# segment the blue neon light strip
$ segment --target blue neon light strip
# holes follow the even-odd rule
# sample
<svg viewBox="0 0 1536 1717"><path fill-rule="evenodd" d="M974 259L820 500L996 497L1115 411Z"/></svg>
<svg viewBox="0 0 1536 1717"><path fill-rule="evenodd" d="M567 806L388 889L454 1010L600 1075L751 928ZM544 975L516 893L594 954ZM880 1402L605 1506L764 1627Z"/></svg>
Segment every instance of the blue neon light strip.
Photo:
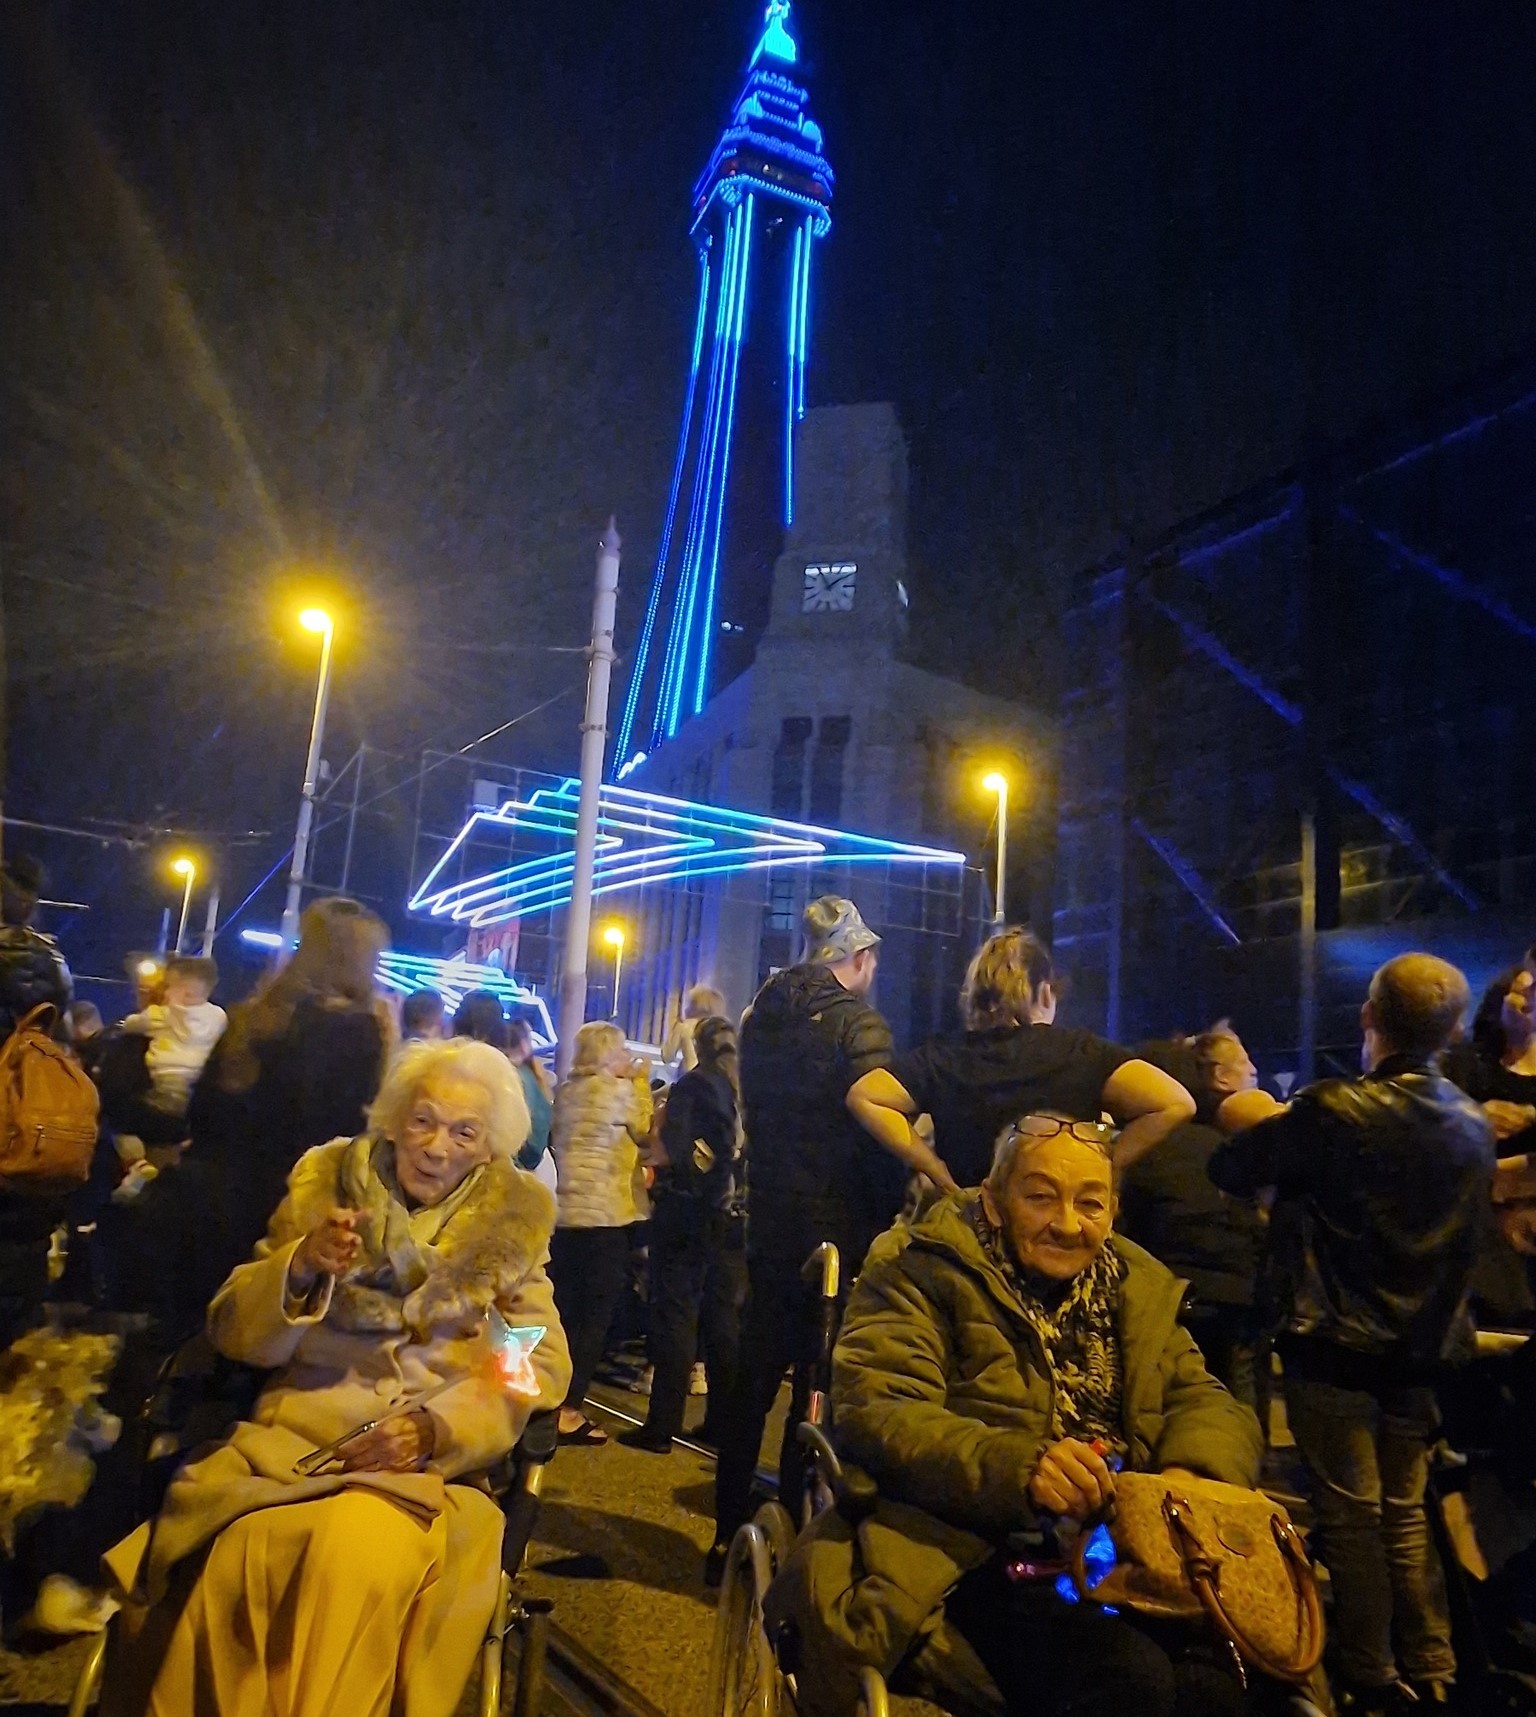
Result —
<svg viewBox="0 0 1536 1717"><path fill-rule="evenodd" d="M807 235L797 227L791 253L786 328L786 376L784 474L784 521L786 528L792 525L794 514L794 428L797 417L797 354L798 350L797 329L799 302L799 279L802 246L807 242Z"/></svg>
<svg viewBox="0 0 1536 1717"><path fill-rule="evenodd" d="M810 310L809 301L812 243L812 225L808 219L805 227L806 239L803 256L800 304L797 326L798 350L798 374L797 413L803 417L805 410L805 378Z"/></svg>
<svg viewBox="0 0 1536 1717"><path fill-rule="evenodd" d="M726 420L719 481L716 488L715 515L703 620L699 641L697 670L692 714L702 712L707 694L708 669L713 648L720 551L728 490L728 475L732 448L741 348L745 331L755 199L749 194L744 209L744 239L739 291L732 334Z"/></svg>
<svg viewBox="0 0 1536 1717"><path fill-rule="evenodd" d="M732 371L733 332L737 321L737 304L746 282L745 262L750 245L750 227L747 222L748 206L743 203L732 213L731 230L734 240L728 291L723 289L717 339L719 386L714 397L707 452L697 493L701 503L687 573L686 591L680 591L681 621L677 626L680 647L676 659L676 668L666 706L663 731L666 737L674 736L682 721L682 701L690 660L695 648L695 618L703 558L717 492L715 476L719 461L721 432Z"/></svg>
<svg viewBox="0 0 1536 1717"><path fill-rule="evenodd" d="M723 334L728 304L734 285L739 236L734 220L727 224L715 322L705 416L695 468L688 523L674 598L673 615L658 702L656 720L647 749L654 750L657 743L676 729L667 727L667 711L674 700L673 686L681 683L681 665L687 649L686 608L694 572L698 535L707 487L709 455L717 426L719 386L723 365Z"/></svg>
<svg viewBox="0 0 1536 1717"><path fill-rule="evenodd" d="M642 633L631 674L630 684L614 755L615 765L621 765L630 756L629 747L648 664L654 631L661 604L682 481L690 439L694 402L696 397L708 303L710 276L708 252L700 251L700 284L690 371L664 529L655 566Z"/></svg>
<svg viewBox="0 0 1536 1717"><path fill-rule="evenodd" d="M599 844L594 869L594 893L609 894L676 880L797 866L871 864L964 865L964 854L739 812L615 786L602 787L599 805ZM476 812L420 885L410 902L410 910L482 927L565 905L570 897L578 782L567 779L554 788L539 789L527 800L508 800L497 812ZM558 830L561 850L439 887L456 855L480 830L548 832Z"/></svg>

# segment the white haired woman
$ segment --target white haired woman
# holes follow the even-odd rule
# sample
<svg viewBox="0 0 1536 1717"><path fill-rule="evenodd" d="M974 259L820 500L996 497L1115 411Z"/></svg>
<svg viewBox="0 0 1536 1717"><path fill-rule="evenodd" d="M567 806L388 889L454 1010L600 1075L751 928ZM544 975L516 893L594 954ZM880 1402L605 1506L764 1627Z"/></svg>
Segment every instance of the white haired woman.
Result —
<svg viewBox="0 0 1536 1717"><path fill-rule="evenodd" d="M305 1153L252 1261L235 1268L209 1308L211 1341L228 1358L274 1371L249 1421L174 1479L159 1516L110 1552L107 1563L131 1601L103 1712L163 1714L216 1711L223 1717L451 1716L470 1673L496 1598L502 1518L491 1496L467 1481L510 1452L533 1410L560 1404L571 1368L545 1268L555 1212L551 1194L513 1163L530 1126L516 1072L491 1046L463 1039L411 1045L394 1063L360 1138L336 1140ZM546 1332L509 1388L494 1371L487 1329L492 1307L510 1327L542 1326ZM307 1457L338 1443L315 1477L300 1471Z"/></svg>

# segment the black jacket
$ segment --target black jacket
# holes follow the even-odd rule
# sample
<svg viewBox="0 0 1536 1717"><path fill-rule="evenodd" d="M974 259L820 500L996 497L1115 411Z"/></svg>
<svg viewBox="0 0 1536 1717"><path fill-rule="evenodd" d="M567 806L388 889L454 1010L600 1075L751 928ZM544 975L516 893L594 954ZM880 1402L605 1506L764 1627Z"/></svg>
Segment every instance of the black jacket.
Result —
<svg viewBox="0 0 1536 1717"><path fill-rule="evenodd" d="M1265 1248L1265 1229L1253 1200L1235 1198L1213 1186L1207 1172L1208 1161L1224 1140L1216 1129L1195 1120L1178 1127L1163 1142L1132 1165L1121 1182L1115 1228L1152 1254L1187 1281L1195 1301L1208 1305L1253 1306Z"/></svg>
<svg viewBox="0 0 1536 1717"><path fill-rule="evenodd" d="M740 1052L750 1221L756 1221L765 1207L790 1203L836 1223L849 1223L868 1239L888 1225L900 1208L906 1173L899 1162L869 1137L845 1108L846 1093L864 1073L891 1065L893 1046L888 1024L872 1006L843 987L823 966L801 965L777 973L763 985L743 1021Z"/></svg>
<svg viewBox="0 0 1536 1717"><path fill-rule="evenodd" d="M22 1017L38 1005L52 1004L61 1014L73 997L72 981L68 966L53 939L33 929L17 926L0 926L0 1041L11 1034Z"/></svg>
<svg viewBox="0 0 1536 1717"><path fill-rule="evenodd" d="M1327 1080L1303 1090L1288 1111L1217 1148L1209 1162L1209 1176L1222 1190L1245 1198L1270 1185L1278 1194L1275 1221L1278 1284L1291 1333L1413 1369L1428 1369L1454 1354L1469 1331L1465 1306L1475 1253L1490 1218L1494 1144L1489 1124L1462 1092L1423 1062L1397 1056L1358 1081Z"/></svg>
<svg viewBox="0 0 1536 1717"><path fill-rule="evenodd" d="M679 1077L667 1097L659 1135L670 1167L656 1189L659 1195L685 1197L723 1211L731 1206L734 1189L738 1140L737 1101L729 1081L722 1073L695 1068Z"/></svg>

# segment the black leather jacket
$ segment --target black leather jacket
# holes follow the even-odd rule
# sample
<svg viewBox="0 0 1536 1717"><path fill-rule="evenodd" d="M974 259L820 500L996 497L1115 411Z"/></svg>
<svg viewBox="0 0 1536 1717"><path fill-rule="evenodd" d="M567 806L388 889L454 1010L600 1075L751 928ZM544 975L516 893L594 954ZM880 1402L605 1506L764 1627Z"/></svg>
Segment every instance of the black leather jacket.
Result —
<svg viewBox="0 0 1536 1717"><path fill-rule="evenodd" d="M1275 1245L1279 1289L1290 1333L1416 1368L1428 1368L1455 1354L1469 1328L1466 1307L1473 1258L1491 1217L1491 1186L1495 1157L1492 1130L1478 1108L1430 1065L1395 1056L1358 1081L1326 1080L1305 1089L1286 1112L1217 1148L1207 1167L1211 1179L1223 1191L1249 1197L1268 1185L1277 1189Z"/></svg>
<svg viewBox="0 0 1536 1717"><path fill-rule="evenodd" d="M0 926L0 1041L9 1036L20 1019L32 1009L47 1002L62 1012L72 999L72 981L68 966L53 939L33 929L16 926Z"/></svg>
<svg viewBox="0 0 1536 1717"><path fill-rule="evenodd" d="M739 1069L745 1128L749 1215L760 1219L766 1205L788 1202L837 1220L850 1221L869 1238L886 1227L900 1209L905 1173L900 1163L867 1135L845 1107L846 1092L866 1072L889 1066L894 1053L889 1027L881 1015L823 967L803 964L777 973L764 984L743 1020Z"/></svg>

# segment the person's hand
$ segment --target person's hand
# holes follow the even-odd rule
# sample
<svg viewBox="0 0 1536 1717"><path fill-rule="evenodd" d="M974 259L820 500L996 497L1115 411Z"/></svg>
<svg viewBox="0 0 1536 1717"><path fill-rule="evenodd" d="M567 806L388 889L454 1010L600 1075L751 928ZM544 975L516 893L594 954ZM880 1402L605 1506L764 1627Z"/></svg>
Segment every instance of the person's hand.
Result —
<svg viewBox="0 0 1536 1717"><path fill-rule="evenodd" d="M1094 1447L1078 1439L1066 1438L1047 1448L1041 1455L1027 1488L1030 1499L1043 1512L1080 1521L1097 1513L1113 1497L1115 1486L1114 1474Z"/></svg>
<svg viewBox="0 0 1536 1717"><path fill-rule="evenodd" d="M1536 1203L1524 1201L1496 1207L1496 1219L1500 1231L1517 1252L1527 1257L1536 1257Z"/></svg>
<svg viewBox="0 0 1536 1717"><path fill-rule="evenodd" d="M338 1453L344 1471L403 1472L417 1471L431 1457L435 1447L435 1425L427 1409L417 1408L411 1412L390 1418L345 1444Z"/></svg>
<svg viewBox="0 0 1536 1717"><path fill-rule="evenodd" d="M363 1214L355 1209L336 1207L299 1243L290 1265L290 1278L297 1287L308 1288L321 1275L342 1276L355 1264L361 1252L362 1241L356 1230Z"/></svg>
<svg viewBox="0 0 1536 1717"><path fill-rule="evenodd" d="M1497 1140L1503 1141L1525 1130L1536 1123L1536 1106L1495 1099L1482 1104L1483 1110L1492 1125Z"/></svg>

